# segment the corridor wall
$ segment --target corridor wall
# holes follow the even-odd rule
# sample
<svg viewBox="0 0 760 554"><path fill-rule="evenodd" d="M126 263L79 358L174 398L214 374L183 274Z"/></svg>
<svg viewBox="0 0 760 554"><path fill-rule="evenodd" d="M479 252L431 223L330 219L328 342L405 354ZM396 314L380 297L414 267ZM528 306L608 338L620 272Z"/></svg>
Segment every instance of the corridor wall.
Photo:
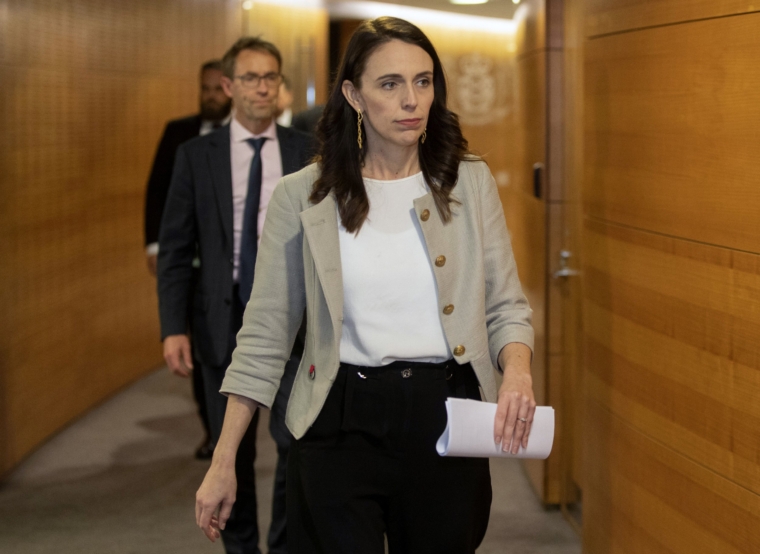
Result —
<svg viewBox="0 0 760 554"><path fill-rule="evenodd" d="M585 385L587 394L583 486L584 552L591 554L626 553L756 553L760 544L760 215L760 130L760 67L758 63L760 14L748 2L586 0L584 58L585 137L583 151Z"/></svg>
<svg viewBox="0 0 760 554"><path fill-rule="evenodd" d="M329 73L328 63L329 17L326 9L318 7L287 5L278 4L277 0L252 1L250 9L244 11L243 30L246 35L259 36L276 44L281 52L283 60L283 73L289 78L294 96L292 108L294 114L311 107L324 104L327 100ZM309 106L309 98L313 102Z"/></svg>
<svg viewBox="0 0 760 554"><path fill-rule="evenodd" d="M148 275L143 248L142 219L144 189L153 155L166 120L197 111L199 66L208 59L220 56L241 32L240 5L216 0L136 0L128 2L94 2L87 0L0 0L0 105L3 127L0 137L0 385L0 476L8 471L51 434L123 386L162 363L154 279Z"/></svg>

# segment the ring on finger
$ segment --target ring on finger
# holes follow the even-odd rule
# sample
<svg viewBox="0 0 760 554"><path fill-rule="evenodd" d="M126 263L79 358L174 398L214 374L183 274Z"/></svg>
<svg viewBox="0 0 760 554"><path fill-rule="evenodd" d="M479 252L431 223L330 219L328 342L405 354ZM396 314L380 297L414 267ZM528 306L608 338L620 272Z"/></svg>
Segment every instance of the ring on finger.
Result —
<svg viewBox="0 0 760 554"><path fill-rule="evenodd" d="M527 423L527 418L522 417L518 417L517 420L524 423Z"/></svg>

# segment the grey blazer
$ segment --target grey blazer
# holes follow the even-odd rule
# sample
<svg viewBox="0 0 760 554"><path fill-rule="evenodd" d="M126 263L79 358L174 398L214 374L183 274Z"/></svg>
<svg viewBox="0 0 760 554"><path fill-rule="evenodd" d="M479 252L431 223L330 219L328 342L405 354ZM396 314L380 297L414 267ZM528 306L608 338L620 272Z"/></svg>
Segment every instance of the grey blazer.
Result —
<svg viewBox="0 0 760 554"><path fill-rule="evenodd" d="M221 391L248 397L267 407L271 407L305 308L307 313L307 328L305 349L288 405L286 423L295 437L302 437L318 416L339 368L343 312L343 290L336 201L331 194L314 206L307 200L320 171L314 163L298 172L283 178L275 190L269 206L256 266L253 291ZM532 313L520 285L502 207L493 177L484 161L467 161L460 165L458 183L453 192L461 204L454 204L452 221L444 224L437 211L431 193L416 199L414 205L436 280L444 334L457 362L472 364L486 400L495 401L497 392L494 371L500 350L508 343L519 342L533 348Z"/></svg>

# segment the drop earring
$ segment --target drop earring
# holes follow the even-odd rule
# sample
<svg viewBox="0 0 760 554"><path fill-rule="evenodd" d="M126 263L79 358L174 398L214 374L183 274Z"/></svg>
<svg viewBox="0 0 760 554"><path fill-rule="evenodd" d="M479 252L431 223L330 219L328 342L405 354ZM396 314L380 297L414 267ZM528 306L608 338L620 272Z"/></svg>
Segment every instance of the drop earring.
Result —
<svg viewBox="0 0 760 554"><path fill-rule="evenodd" d="M425 127L421 136L421 143L423 143L424 145L427 136L426 132L426 128Z"/></svg>
<svg viewBox="0 0 760 554"><path fill-rule="evenodd" d="M363 116L361 110L360 111L359 109L357 118L358 138L358 146L360 150L362 149L363 145L362 130L361 126L362 124Z"/></svg>

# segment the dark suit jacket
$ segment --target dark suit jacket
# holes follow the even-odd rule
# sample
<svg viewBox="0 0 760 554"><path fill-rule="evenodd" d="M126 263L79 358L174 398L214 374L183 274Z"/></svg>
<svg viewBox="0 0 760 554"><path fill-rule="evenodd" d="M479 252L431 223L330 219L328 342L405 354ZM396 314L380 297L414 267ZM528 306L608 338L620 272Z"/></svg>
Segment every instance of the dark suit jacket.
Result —
<svg viewBox="0 0 760 554"><path fill-rule="evenodd" d="M322 115L325 107L321 105L300 112L292 117L291 127L305 132L311 135L315 135L318 122Z"/></svg>
<svg viewBox="0 0 760 554"><path fill-rule="evenodd" d="M228 355L233 293L233 201L229 125L213 133L190 140L179 147L160 230L158 265L158 289L162 339L169 335L187 333L187 322L191 321L195 350L204 364L220 367ZM311 137L297 130L276 126L284 175L291 174L306 166L313 150ZM196 251L200 259L200 274L194 292L191 284L193 268L192 264Z"/></svg>
<svg viewBox="0 0 760 554"><path fill-rule="evenodd" d="M168 122L160 142L155 156L146 191L144 224L145 228L145 245L158 242L160 224L170 184L177 148L183 143L199 135L201 124L200 114Z"/></svg>

